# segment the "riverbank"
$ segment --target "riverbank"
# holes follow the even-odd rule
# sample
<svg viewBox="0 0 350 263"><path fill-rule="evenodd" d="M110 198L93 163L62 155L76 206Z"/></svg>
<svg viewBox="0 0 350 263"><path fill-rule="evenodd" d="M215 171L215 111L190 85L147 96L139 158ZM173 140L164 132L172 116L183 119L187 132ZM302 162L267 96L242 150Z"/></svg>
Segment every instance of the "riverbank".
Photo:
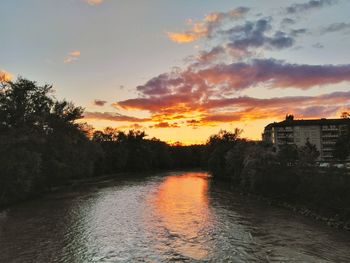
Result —
<svg viewBox="0 0 350 263"><path fill-rule="evenodd" d="M244 193L244 195L247 195L255 198L259 200L262 200L270 205L275 206L282 208L284 208L306 217L311 218L317 221L323 222L324 224L338 229L342 229L348 231L350 231L350 220L345 221L340 218L337 214L335 215L331 215L321 214L315 211L311 208L306 207L305 205L297 204L293 204L283 201L274 200L274 199L249 193Z"/></svg>
<svg viewBox="0 0 350 263"><path fill-rule="evenodd" d="M327 210L322 213L318 212L312 205L308 205L296 202L290 202L283 200L279 200L276 198L265 196L261 194L252 193L247 191L241 187L233 186L232 185L229 180L222 178L214 178L212 179L221 185L221 186L225 185L227 187L229 184L230 191L238 192L240 196L245 196L257 200L262 201L270 206L282 208L289 210L295 213L322 223L328 226L346 231L350 231L350 219L342 218L337 214L332 214L332 211Z"/></svg>

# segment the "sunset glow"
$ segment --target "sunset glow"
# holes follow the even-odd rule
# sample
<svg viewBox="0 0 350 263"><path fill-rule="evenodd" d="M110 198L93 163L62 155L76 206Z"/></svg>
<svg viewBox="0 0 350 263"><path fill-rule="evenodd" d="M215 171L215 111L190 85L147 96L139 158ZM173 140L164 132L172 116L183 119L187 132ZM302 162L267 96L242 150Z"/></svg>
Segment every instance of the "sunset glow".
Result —
<svg viewBox="0 0 350 263"><path fill-rule="evenodd" d="M185 144L202 143L212 134L222 129L231 130L237 127L244 130L243 136L253 139L260 139L264 126L271 122L282 120L286 114L293 114L299 119L340 117L341 112L350 110L350 53L348 49L350 42L350 2L329 0L305 1L228 1L213 2L196 0L167 2L155 0L150 2L93 0L45 1L34 0L29 2L5 1L1 4L5 16L3 27L12 29L2 41L0 68L0 80L9 80L21 76L43 83L53 84L58 98L65 98L85 108L83 121L93 125L95 129L102 129L108 126L122 130L135 129L144 130L148 135L172 143L179 141ZM15 20L7 16L17 16Z"/></svg>
<svg viewBox="0 0 350 263"><path fill-rule="evenodd" d="M177 252L199 260L206 257L210 248L207 243L199 242L189 244L186 240L193 240L207 232L210 225L210 216L208 206L208 182L205 174L197 173L189 173L185 176L179 176L169 177L161 184L158 192L147 201L149 207L154 206L155 213L160 220L158 229L166 229L169 235L177 237L177 241L172 245L178 250Z"/></svg>

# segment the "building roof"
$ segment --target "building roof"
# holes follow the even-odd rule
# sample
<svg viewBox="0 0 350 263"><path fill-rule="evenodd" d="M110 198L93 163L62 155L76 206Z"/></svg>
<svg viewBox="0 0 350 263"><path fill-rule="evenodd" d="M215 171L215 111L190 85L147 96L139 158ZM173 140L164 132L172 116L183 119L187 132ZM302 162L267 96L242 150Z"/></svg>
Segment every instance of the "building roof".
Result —
<svg viewBox="0 0 350 263"><path fill-rule="evenodd" d="M265 129L266 130L272 129L272 127L277 127L296 126L304 126L323 125L342 125L342 124L346 125L350 125L350 119L341 118L339 119L329 119L324 118L320 119L300 120L283 120L285 121L271 123L266 126Z"/></svg>

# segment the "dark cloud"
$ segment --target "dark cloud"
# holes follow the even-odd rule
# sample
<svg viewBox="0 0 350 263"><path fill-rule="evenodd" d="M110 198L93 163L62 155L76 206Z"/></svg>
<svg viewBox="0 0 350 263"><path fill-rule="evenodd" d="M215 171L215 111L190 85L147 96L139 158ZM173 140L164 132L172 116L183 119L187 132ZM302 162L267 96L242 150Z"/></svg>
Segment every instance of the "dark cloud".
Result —
<svg viewBox="0 0 350 263"><path fill-rule="evenodd" d="M327 33L331 33L339 31L343 31L348 30L350 33L350 23L335 23L328 25L328 26L321 29L321 33L323 34Z"/></svg>
<svg viewBox="0 0 350 263"><path fill-rule="evenodd" d="M316 43L312 45L312 47L320 49L324 48L324 45L320 43Z"/></svg>
<svg viewBox="0 0 350 263"><path fill-rule="evenodd" d="M197 59L199 63L212 62L218 59L224 54L227 52L223 46L217 46L208 51L200 51L199 55L197 58Z"/></svg>
<svg viewBox="0 0 350 263"><path fill-rule="evenodd" d="M96 99L93 101L93 104L96 106L104 106L107 102L107 101Z"/></svg>
<svg viewBox="0 0 350 263"><path fill-rule="evenodd" d="M289 18L285 18L281 21L281 25L283 26L287 26L295 24L297 22L293 19Z"/></svg>
<svg viewBox="0 0 350 263"><path fill-rule="evenodd" d="M294 36L295 37L300 36L298 35L302 35L308 33L308 30L304 28L299 28L301 29L293 29L290 31L290 35Z"/></svg>
<svg viewBox="0 0 350 263"><path fill-rule="evenodd" d="M146 95L160 95L167 94L171 92L171 86L176 85L178 85L181 81L181 79L171 78L169 78L169 74L162 74L158 76L158 77L150 79L145 85L139 86L137 88L138 91ZM152 88L157 86L157 89Z"/></svg>
<svg viewBox="0 0 350 263"><path fill-rule="evenodd" d="M269 48L276 49L281 49L290 47L294 45L295 41L292 37L281 31L277 31L273 36L274 37L266 38L266 43L267 43Z"/></svg>
<svg viewBox="0 0 350 263"><path fill-rule="evenodd" d="M251 49L261 48L272 49L277 49L277 50L290 47L294 45L295 39L290 35L285 32L279 30L273 32L271 22L272 24L272 20L271 16L266 18L263 18L256 21L248 21L243 25L234 26L230 29L226 30L220 32L221 35L228 37L229 41L227 47L235 50L248 51Z"/></svg>
<svg viewBox="0 0 350 263"><path fill-rule="evenodd" d="M335 0L310 0L309 2L298 4L293 4L285 9L288 14L296 14L317 9L337 3L337 1Z"/></svg>

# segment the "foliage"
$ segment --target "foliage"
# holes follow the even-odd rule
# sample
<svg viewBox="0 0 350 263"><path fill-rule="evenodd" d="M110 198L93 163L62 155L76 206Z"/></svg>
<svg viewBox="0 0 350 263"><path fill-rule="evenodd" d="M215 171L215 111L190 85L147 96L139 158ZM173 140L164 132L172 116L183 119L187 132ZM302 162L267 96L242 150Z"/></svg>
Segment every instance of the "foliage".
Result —
<svg viewBox="0 0 350 263"><path fill-rule="evenodd" d="M209 145L212 154L208 160L214 156L221 162L216 162L216 166L208 166L214 177L223 178L230 181L234 186L256 194L271 197L278 200L304 204L322 213L337 214L344 218L350 218L350 210L347 208L350 201L350 193L348 190L350 186L350 178L346 169L334 168L321 168L316 166L316 160L319 155L316 146L308 142L303 147L297 147L289 144L281 145L277 153L272 146L264 143L256 142L250 142L246 140L239 139L232 143L223 150L223 146L227 143L223 137L216 135L215 146ZM221 154L225 157L225 161L219 158Z"/></svg>
<svg viewBox="0 0 350 263"><path fill-rule="evenodd" d="M207 150L208 168L214 175L228 178L227 177L226 168L226 155L230 149L232 149L237 143L237 142L241 140L239 137L243 130L235 129L233 133L228 131L222 130L217 134L210 137L207 142Z"/></svg>
<svg viewBox="0 0 350 263"><path fill-rule="evenodd" d="M298 162L300 166L304 166L315 165L317 159L320 155L320 153L317 149L316 145L312 144L307 140L306 144L303 146L298 148L297 159L298 157Z"/></svg>
<svg viewBox="0 0 350 263"><path fill-rule="evenodd" d="M63 184L69 179L76 177L91 176L95 156L93 146L80 125L75 122L82 117L83 108L75 107L72 103L65 101L56 101L52 95L52 85L39 86L35 82L20 78L15 82L2 82L0 89L0 143L1 147L0 154L1 165L0 174L0 204L9 202L13 200L22 199L29 195L37 194L54 185Z"/></svg>

